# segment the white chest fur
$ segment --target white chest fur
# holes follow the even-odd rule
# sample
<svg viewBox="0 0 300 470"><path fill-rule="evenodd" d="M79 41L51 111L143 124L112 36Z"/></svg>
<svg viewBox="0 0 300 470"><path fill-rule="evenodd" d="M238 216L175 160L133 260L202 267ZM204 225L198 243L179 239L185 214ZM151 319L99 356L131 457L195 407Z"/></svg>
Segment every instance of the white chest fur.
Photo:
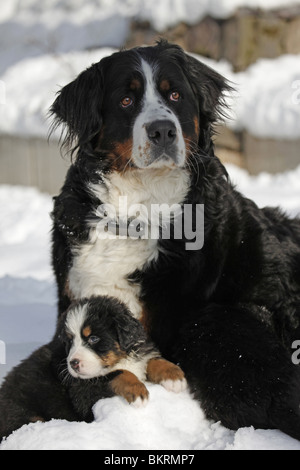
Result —
<svg viewBox="0 0 300 470"><path fill-rule="evenodd" d="M116 237L104 239L99 237L95 225L91 224L89 241L73 250L73 264L69 273L69 288L76 299L98 295L105 295L114 296L126 304L136 318L140 318L142 308L139 300L140 292L140 286L129 281L128 276L137 270L141 270L149 263L157 258L159 252L157 240L150 237L143 239L137 239ZM184 199L187 193L189 185L189 175L184 169L164 169L133 170L123 174L113 173L100 185L90 185L89 189L103 203L113 206L118 216L123 218L124 214L120 214L120 198L127 197L127 208L134 204L142 204L151 214L151 204L180 204Z"/></svg>

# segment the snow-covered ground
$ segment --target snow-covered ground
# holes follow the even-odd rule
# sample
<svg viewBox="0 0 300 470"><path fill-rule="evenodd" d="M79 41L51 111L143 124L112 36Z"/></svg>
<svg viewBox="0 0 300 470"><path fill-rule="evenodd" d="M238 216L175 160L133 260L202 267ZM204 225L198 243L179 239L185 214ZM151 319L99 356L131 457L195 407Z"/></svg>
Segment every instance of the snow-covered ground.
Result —
<svg viewBox="0 0 300 470"><path fill-rule="evenodd" d="M149 384L150 401L145 409L134 409L119 397L102 400L94 407L95 422L91 424L54 420L48 423L37 423L22 427L1 444L0 450L13 449L84 449L121 450L136 449L154 450L169 449L177 450L220 449L232 450L245 449L300 449L300 443L277 430L255 430L251 427L240 429L236 432L228 430L218 423L212 423L206 420L198 403L191 398L187 391L176 396L157 385ZM5 186L0 186L0 338L6 345L6 365L0 365L0 382L10 368L35 349L49 340L54 332L56 313L56 294L50 259L50 240L51 220L49 215L52 205L51 197L32 188ZM255 200L260 207L267 205L280 205L288 214L295 216L300 213L300 165L296 170L276 175L263 174L254 177L230 164L228 170L232 180L245 195Z"/></svg>

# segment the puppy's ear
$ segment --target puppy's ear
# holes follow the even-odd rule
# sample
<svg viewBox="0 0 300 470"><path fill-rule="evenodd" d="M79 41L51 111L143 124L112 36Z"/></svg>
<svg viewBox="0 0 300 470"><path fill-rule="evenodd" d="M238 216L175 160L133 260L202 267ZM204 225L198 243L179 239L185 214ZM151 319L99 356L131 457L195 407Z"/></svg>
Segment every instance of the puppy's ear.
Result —
<svg viewBox="0 0 300 470"><path fill-rule="evenodd" d="M136 345L146 340L146 334L143 327L139 321L134 318L129 314L122 314L118 315L116 325L118 339L120 346L123 351L128 352Z"/></svg>
<svg viewBox="0 0 300 470"><path fill-rule="evenodd" d="M58 126L63 125L62 136L65 136L62 140L62 147L70 148L72 144L76 141L77 144L74 150L78 147L82 148L91 149L93 139L99 132L102 124L101 111L101 107L103 98L104 78L104 59L98 63L93 65L78 76L75 80L64 87L58 93L58 95L50 110L50 114L55 116L53 125L50 131L50 135Z"/></svg>

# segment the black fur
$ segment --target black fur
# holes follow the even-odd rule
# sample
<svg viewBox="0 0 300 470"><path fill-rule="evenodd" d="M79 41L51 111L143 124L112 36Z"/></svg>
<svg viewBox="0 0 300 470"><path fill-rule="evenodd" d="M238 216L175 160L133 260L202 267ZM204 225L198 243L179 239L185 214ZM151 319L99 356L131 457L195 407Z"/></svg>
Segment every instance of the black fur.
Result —
<svg viewBox="0 0 300 470"><path fill-rule="evenodd" d="M72 249L88 239L87 221L99 201L94 199L87 188L86 182L101 183L101 175L111 172L113 164L108 155L115 141L123 142L129 137L134 117L128 113L120 119L118 110L113 107L115 89L120 88L123 78L134 66L137 54L155 63L162 72L173 78L176 71L181 78L181 86L186 98L182 109L177 110L184 133L192 134L191 125L186 118L197 111L199 122L199 136L193 145L190 160L187 164L191 177L190 189L185 203L205 205L205 239L203 248L198 251L186 251L185 240L158 240L161 248L158 259L140 271L131 274L130 278L142 286L141 300L146 308L148 330L164 357L180 363L196 396L209 417L233 429L251 425L263 428L278 428L300 440L300 396L299 367L291 362L292 341L300 338L300 221L289 219L278 209L259 209L256 204L243 196L233 187L223 166L214 154L213 125L223 108L223 95L230 87L219 74L185 54L179 47L162 42L155 47L141 48L121 52L94 65L61 91L51 111L67 126L67 142L77 141L78 155L68 174L61 192L56 199L53 214L53 264L57 279L59 298L59 312L64 311L71 301L66 285L73 257Z"/></svg>

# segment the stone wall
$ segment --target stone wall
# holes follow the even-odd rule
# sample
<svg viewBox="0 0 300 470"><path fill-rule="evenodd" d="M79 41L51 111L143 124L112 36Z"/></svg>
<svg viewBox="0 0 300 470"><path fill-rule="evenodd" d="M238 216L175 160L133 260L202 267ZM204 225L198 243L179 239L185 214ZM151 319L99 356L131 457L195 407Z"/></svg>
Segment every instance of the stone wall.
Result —
<svg viewBox="0 0 300 470"><path fill-rule="evenodd" d="M300 54L300 6L267 11L258 9L239 8L233 16L224 20L220 20L207 16L195 25L189 25L182 23L158 34L147 22L132 22L131 31L125 47L132 47L143 44L153 44L159 37L163 37L182 46L185 50L217 60L227 59L233 66L235 72L244 70L259 58L275 58L283 54Z"/></svg>
<svg viewBox="0 0 300 470"><path fill-rule="evenodd" d="M246 169L251 174L257 174L261 172L276 173L282 172L296 168L300 163L300 139L296 140L278 140L267 138L258 138L253 136L246 131L236 133L224 126L219 126L217 135L215 139L216 149L216 153L223 163L232 163Z"/></svg>
<svg viewBox="0 0 300 470"><path fill-rule="evenodd" d="M0 184L7 184L31 186L38 187L41 191L56 195L64 182L66 172L70 162L69 158L61 156L58 142L54 141L47 142L47 139L5 135L0 135Z"/></svg>

